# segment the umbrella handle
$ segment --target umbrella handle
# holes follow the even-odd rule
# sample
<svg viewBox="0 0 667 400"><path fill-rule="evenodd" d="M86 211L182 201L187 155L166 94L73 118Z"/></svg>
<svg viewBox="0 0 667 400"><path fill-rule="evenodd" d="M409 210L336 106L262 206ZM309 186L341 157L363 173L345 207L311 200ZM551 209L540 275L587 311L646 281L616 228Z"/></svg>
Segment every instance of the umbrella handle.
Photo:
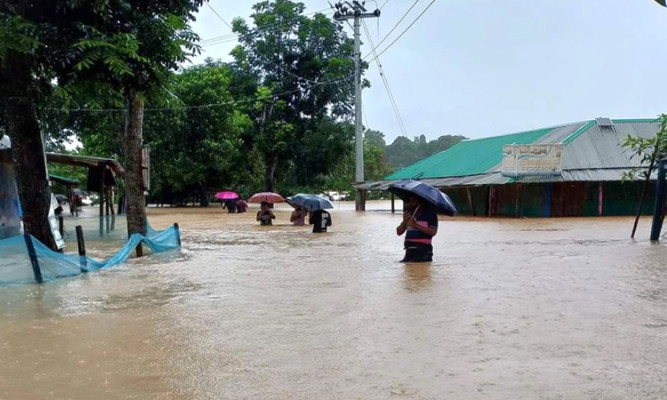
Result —
<svg viewBox="0 0 667 400"><path fill-rule="evenodd" d="M413 213L411 214L411 218L414 222L415 221L415 217L417 213L419 210L419 206L417 206Z"/></svg>

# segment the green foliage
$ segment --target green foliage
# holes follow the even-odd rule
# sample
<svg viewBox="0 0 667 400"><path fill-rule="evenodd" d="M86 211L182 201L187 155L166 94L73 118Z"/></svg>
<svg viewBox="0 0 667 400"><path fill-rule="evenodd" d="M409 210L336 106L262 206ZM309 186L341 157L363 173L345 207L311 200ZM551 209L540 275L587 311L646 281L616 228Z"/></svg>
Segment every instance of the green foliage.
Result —
<svg viewBox="0 0 667 400"><path fill-rule="evenodd" d="M244 144L242 137L252 124L246 115L234 109L232 104L233 99L228 87L232 80L232 70L226 65L209 61L204 65L190 68L174 78L168 90L174 98L173 103L180 106L188 105L189 109L166 112L148 112L145 121L147 138L151 144L154 178L159 187L178 192L192 186L221 188L233 185L247 176L243 173L241 165L245 162L243 151ZM207 104L222 104L210 108Z"/></svg>
<svg viewBox="0 0 667 400"><path fill-rule="evenodd" d="M106 65L111 73L117 76L134 76L134 73L128 61L147 62L148 60L138 54L139 48L139 43L135 35L124 33L118 33L108 37L98 34L97 38L83 39L73 44L73 48L80 51L83 55L80 60L76 65L76 69L80 71L91 68L95 65L99 63Z"/></svg>
<svg viewBox="0 0 667 400"><path fill-rule="evenodd" d="M170 72L179 69L179 64L185 61L191 56L199 53L198 36L190 29L189 22L194 20L194 13L203 4L203 0L175 0L171 1L151 0L121 0L116 5L108 2L96 3L98 7L95 22L85 28L86 36L73 42L70 46L72 53L76 55L73 66L79 80L84 79L107 83L111 90L143 92L157 90L168 80Z"/></svg>
<svg viewBox="0 0 667 400"><path fill-rule="evenodd" d="M19 53L32 53L39 47L40 42L35 33L36 25L18 15L14 15L4 12L0 8L0 60L4 58L9 50Z"/></svg>
<svg viewBox="0 0 667 400"><path fill-rule="evenodd" d="M639 157L640 163L643 168L641 172L641 177L647 179L655 168L655 166L660 159L667 157L667 114L662 114L658 119L659 128L656 136L648 138L633 136L628 135L621 145L631 152L631 158ZM631 181L637 179L639 171L635 170L629 170L622 174L622 181Z"/></svg>
<svg viewBox="0 0 667 400"><path fill-rule="evenodd" d="M284 194L330 190L350 192L354 181L353 70L353 42L345 34L341 26L320 13L309 18L303 15L303 4L286 0L264 1L254 5L251 25L240 19L234 20L234 30L240 34L240 43L233 52L234 62L230 64L212 61L173 73L179 63L198 50L196 38L187 25L199 1L126 0L113 7L105 2L91 4L99 20L94 24L84 24L79 34L69 38L67 50L71 55L58 70L59 84L41 104L40 124L54 150L74 135L84 144L80 154L125 159L123 142L127 113L123 111L128 90L145 91L144 139L151 147L151 196L167 203L181 204L194 195L205 197L209 191L232 189L246 197L271 185ZM449 147L463 138L459 136L444 136L428 143L423 135L413 141L401 137L388 146L381 131L367 131L365 135L365 175L368 180L380 180L399 164L412 162ZM53 169L63 175L83 179L76 171ZM106 112L77 112L78 109L114 110ZM23 47L39 49L39 41ZM126 21L116 27L112 21Z"/></svg>
<svg viewBox="0 0 667 400"><path fill-rule="evenodd" d="M232 53L235 59L234 68L240 76L248 78L244 82L255 81L254 95L259 99L244 109L254 123L252 142L262 154L265 167L266 190L273 190L277 181L302 187L325 181L341 159L340 152L350 148L350 139L346 125L352 115L353 95L353 41L346 36L341 26L320 13L310 18L303 15L304 4L287 0L261 1L253 7L253 28L240 18L234 21L234 31L239 34L240 43ZM250 87L245 85L246 94Z"/></svg>
<svg viewBox="0 0 667 400"><path fill-rule="evenodd" d="M414 163L420 160L449 148L467 138L459 135L444 135L435 140L427 141L425 136L421 135L413 140L402 136L397 137L392 144L386 147L386 153L387 161L393 170L399 169Z"/></svg>
<svg viewBox="0 0 667 400"><path fill-rule="evenodd" d="M385 176L391 174L392 170L386 158L384 134L378 131L368 130L364 136L364 178L368 181L372 181L383 180Z"/></svg>

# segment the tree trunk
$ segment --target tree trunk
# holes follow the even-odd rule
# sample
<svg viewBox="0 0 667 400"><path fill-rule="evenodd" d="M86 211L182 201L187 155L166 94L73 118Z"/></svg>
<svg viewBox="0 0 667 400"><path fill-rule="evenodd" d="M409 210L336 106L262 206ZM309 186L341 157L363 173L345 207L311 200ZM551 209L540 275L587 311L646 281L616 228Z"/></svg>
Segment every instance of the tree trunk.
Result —
<svg viewBox="0 0 667 400"><path fill-rule="evenodd" d="M634 221L633 227L631 235L631 238L634 239L638 224L641 215L646 194L648 186L650 183L650 176L655 167L657 154L657 150L652 154L652 155L648 170L641 193L640 200L635 220ZM655 148L657 149L657 144Z"/></svg>
<svg viewBox="0 0 667 400"><path fill-rule="evenodd" d="M274 192L275 188L275 172L276 172L279 160L278 156L274 154L272 160L267 168L265 180L265 190L268 192Z"/></svg>
<svg viewBox="0 0 667 400"><path fill-rule="evenodd" d="M125 138L124 143L125 159L125 189L127 201L127 210L126 210L128 230L129 235L136 233L146 234L146 215L144 193L144 188L142 174L142 162L141 157L143 140L142 138L144 107L144 103L143 94L135 91L130 91L126 97L128 104L128 112L126 120Z"/></svg>
<svg viewBox="0 0 667 400"><path fill-rule="evenodd" d="M208 187L206 183L204 183L200 185L200 206L203 207L209 207L210 203L210 198L208 190Z"/></svg>
<svg viewBox="0 0 667 400"><path fill-rule="evenodd" d="M30 61L28 57L9 52L0 65L0 99L4 108L7 133L12 141L13 166L15 171L19 195L23 212L23 218L24 230L53 250L57 248L48 220L51 196L48 180L47 166L41 132L36 114L33 96L34 92Z"/></svg>

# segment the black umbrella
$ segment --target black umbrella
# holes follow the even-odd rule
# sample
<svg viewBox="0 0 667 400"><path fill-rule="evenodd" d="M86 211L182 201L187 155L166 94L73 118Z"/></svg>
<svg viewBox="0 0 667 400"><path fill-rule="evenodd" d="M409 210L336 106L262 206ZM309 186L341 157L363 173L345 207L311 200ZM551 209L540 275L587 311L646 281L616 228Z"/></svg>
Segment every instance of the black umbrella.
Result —
<svg viewBox="0 0 667 400"><path fill-rule="evenodd" d="M433 205L439 213L445 214L453 217L457 212L456 206L449 196L438 189L424 182L412 180L405 180L391 184L388 189L391 192L395 194L405 202L412 194L419 197Z"/></svg>

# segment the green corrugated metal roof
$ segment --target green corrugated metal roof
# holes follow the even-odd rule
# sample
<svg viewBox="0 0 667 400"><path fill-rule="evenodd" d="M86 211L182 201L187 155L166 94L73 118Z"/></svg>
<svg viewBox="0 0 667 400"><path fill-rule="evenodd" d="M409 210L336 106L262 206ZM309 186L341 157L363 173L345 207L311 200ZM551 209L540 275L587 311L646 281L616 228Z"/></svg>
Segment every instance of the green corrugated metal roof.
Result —
<svg viewBox="0 0 667 400"><path fill-rule="evenodd" d="M79 181L75 179L56 175L54 174L49 174L49 179L60 183L74 185L78 185Z"/></svg>
<svg viewBox="0 0 667 400"><path fill-rule="evenodd" d="M503 146L509 144L531 144L556 128L547 128L512 134L487 138L463 141L450 148L404 168L386 177L386 180L451 177L482 174L502 162Z"/></svg>
<svg viewBox="0 0 667 400"><path fill-rule="evenodd" d="M582 134L587 131L591 128L596 125L596 121L589 121L586 123L576 131L563 140L562 143L565 147L566 146Z"/></svg>

